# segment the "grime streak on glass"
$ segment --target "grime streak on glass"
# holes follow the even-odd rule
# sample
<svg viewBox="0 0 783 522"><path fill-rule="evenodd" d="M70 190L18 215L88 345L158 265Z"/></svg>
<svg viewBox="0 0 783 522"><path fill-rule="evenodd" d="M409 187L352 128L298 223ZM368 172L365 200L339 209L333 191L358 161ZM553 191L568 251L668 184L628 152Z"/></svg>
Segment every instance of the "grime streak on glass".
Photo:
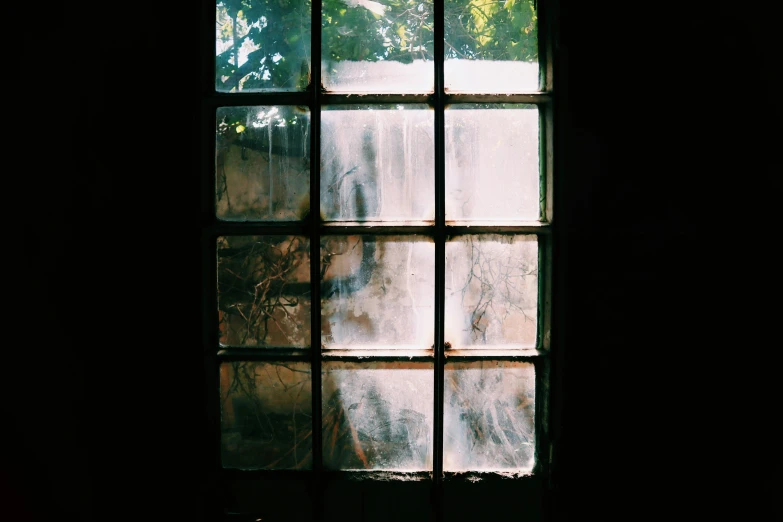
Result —
<svg viewBox="0 0 783 522"><path fill-rule="evenodd" d="M367 106L325 106L321 116L321 210L325 220L346 221L383 220L434 220L434 112L424 105L389 105Z"/></svg>
<svg viewBox="0 0 783 522"><path fill-rule="evenodd" d="M304 219L309 208L310 122L309 109L293 106L238 106L217 108L216 149L216 214L218 219L226 221L295 221Z"/></svg>
<svg viewBox="0 0 783 522"><path fill-rule="evenodd" d="M321 247L321 285L322 343L326 349L345 348L367 349L384 348L430 349L434 341L433 321L434 311L434 244L431 238L420 236L386 236L357 235L353 236L324 236Z"/></svg>
<svg viewBox="0 0 783 522"><path fill-rule="evenodd" d="M353 469L368 469L398 471L431 471L432 465L433 387L433 363L405 362L367 362L359 363L345 362L326 362L323 367L323 456L325 468L338 470Z"/></svg>
<svg viewBox="0 0 783 522"><path fill-rule="evenodd" d="M536 342L538 301L538 243L536 235L518 235L483 234L458 236L445 243L445 341L450 343L453 348L494 348L513 349L534 347Z"/></svg>
<svg viewBox="0 0 783 522"><path fill-rule="evenodd" d="M300 362L275 363L240 361L223 363L220 368L221 430L222 463L225 468L254 469L310 469L312 465L312 403L310 369L309 364Z"/></svg>
<svg viewBox="0 0 783 522"><path fill-rule="evenodd" d="M444 405L444 471L505 471L526 472L532 470L534 464L535 430L534 418L535 392L535 370L533 364L524 362L498 361L475 361L471 362L450 362L445 366Z"/></svg>
<svg viewBox="0 0 783 522"><path fill-rule="evenodd" d="M539 124L539 111L534 105L516 104L451 104L445 112L445 186L446 220L480 220L488 222L495 220L538 220L540 211Z"/></svg>
<svg viewBox="0 0 783 522"><path fill-rule="evenodd" d="M226 236L218 238L218 308L221 345L235 347L256 347L269 346L299 348L310 346L310 276L309 239L301 236Z"/></svg>

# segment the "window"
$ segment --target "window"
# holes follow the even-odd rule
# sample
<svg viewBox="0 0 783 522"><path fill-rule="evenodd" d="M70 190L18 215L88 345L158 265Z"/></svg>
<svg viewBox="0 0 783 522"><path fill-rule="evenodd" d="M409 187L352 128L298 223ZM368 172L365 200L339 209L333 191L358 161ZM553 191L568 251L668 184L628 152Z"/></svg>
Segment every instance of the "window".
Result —
<svg viewBox="0 0 783 522"><path fill-rule="evenodd" d="M491 515L492 509L470 501L479 492L504 502L526 500L527 509L543 518L539 497L549 475L548 391L551 347L552 149L552 74L548 6L531 0L216 0L213 93L204 100L209 158L204 189L214 202L214 219L202 229L208 286L205 296L205 354L212 375L216 470L225 511L264 519L425 520L434 514L459 520Z"/></svg>

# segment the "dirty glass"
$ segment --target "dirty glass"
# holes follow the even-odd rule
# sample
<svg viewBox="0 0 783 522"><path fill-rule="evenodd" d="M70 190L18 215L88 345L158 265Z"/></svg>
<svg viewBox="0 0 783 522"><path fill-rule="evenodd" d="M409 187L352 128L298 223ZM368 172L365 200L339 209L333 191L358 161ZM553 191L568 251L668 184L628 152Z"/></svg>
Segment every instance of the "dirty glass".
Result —
<svg viewBox="0 0 783 522"><path fill-rule="evenodd" d="M216 214L219 219L227 221L292 221L305 219L309 208L309 140L309 109L291 106L238 106L217 108L215 179L216 178Z"/></svg>
<svg viewBox="0 0 783 522"><path fill-rule="evenodd" d="M216 68L215 87L218 92L299 91L305 90L309 82L311 58L311 11L310 2L301 0L216 0Z"/></svg>
<svg viewBox="0 0 783 522"><path fill-rule="evenodd" d="M536 342L538 291L538 246L536 235L514 235L485 234L457 236L445 244L445 340L454 348L517 348L534 347Z"/></svg>
<svg viewBox="0 0 783 522"><path fill-rule="evenodd" d="M322 388L323 392L323 461L326 469L366 469L412 471L428 471L432 469L433 367L432 363L402 362L326 362L323 366Z"/></svg>
<svg viewBox="0 0 783 522"><path fill-rule="evenodd" d="M326 220L362 221L367 220L434 220L434 113L425 105L359 106L325 106L321 116L321 211Z"/></svg>
<svg viewBox="0 0 783 522"><path fill-rule="evenodd" d="M298 362L277 363L241 361L223 363L220 367L221 431L222 465L227 468L256 469L310 469L312 465L312 409L310 364Z"/></svg>
<svg viewBox="0 0 783 522"><path fill-rule="evenodd" d="M225 236L217 239L218 310L219 315L220 343L225 346L244 347L308 347L310 343L310 280L309 239L298 236Z"/></svg>
<svg viewBox="0 0 783 522"><path fill-rule="evenodd" d="M444 471L509 471L524 472L532 469L534 462L534 443L535 369L532 363L504 361L476 361L472 362L448 362L445 367L444 401Z"/></svg>
<svg viewBox="0 0 783 522"><path fill-rule="evenodd" d="M433 322L434 312L434 244L431 239L421 236L387 236L357 235L353 236L325 236L322 240L321 250L322 344L327 348L403 348L430 349L434 342Z"/></svg>
<svg viewBox="0 0 783 522"><path fill-rule="evenodd" d="M324 0L322 12L322 54L321 65L323 86L330 91L373 92L377 93L388 92L410 93L417 92L432 92L434 87L433 56L434 51L433 30L433 0Z"/></svg>
<svg viewBox="0 0 783 522"><path fill-rule="evenodd" d="M512 93L538 91L539 83L537 28L538 24L535 0L445 0L444 27L444 80L446 91L480 93Z"/></svg>
<svg viewBox="0 0 783 522"><path fill-rule="evenodd" d="M446 220L538 220L540 215L539 120L538 110L534 105L511 104L453 104L445 112L445 156Z"/></svg>

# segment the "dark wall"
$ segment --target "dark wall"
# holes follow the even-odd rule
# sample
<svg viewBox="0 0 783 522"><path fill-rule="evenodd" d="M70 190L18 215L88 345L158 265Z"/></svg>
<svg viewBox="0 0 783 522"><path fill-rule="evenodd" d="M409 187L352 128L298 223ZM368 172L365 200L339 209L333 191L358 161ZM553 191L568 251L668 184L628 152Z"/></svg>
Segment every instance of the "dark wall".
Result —
<svg viewBox="0 0 783 522"><path fill-rule="evenodd" d="M559 101L561 111L563 232L559 262L566 275L559 295L563 301L565 351L560 367L563 380L562 435L559 446L559 510L564 520L626 520L666 514L673 518L764 519L780 486L775 399L775 302L779 289L775 181L783 169L778 151L781 137L779 89L773 78L778 58L770 12L755 3L703 2L642 3L562 1Z"/></svg>
<svg viewBox="0 0 783 522"><path fill-rule="evenodd" d="M563 327L556 333L564 349L555 370L562 392L555 405L558 434L555 501L557 521L637 520L653 514L763 520L780 485L776 421L775 312L779 301L775 180L781 174L778 64L771 10L752 3L677 3L581 2L562 0L557 96L560 155L559 228L556 263L563 276L555 296ZM26 95L23 103L11 95L8 120L14 145L9 151L23 166L8 167L14 214L7 222L9 251L23 270L8 273L11 291L3 413L10 433L2 474L14 520L79 520L135 518L151 509L174 520L205 520L211 481L198 472L206 459L200 350L199 195L199 13L183 4L188 16L169 8L129 15L126 7L55 11L42 31L25 31L21 39L31 58L12 73ZM110 19L110 46L86 53L105 33L88 28Z"/></svg>

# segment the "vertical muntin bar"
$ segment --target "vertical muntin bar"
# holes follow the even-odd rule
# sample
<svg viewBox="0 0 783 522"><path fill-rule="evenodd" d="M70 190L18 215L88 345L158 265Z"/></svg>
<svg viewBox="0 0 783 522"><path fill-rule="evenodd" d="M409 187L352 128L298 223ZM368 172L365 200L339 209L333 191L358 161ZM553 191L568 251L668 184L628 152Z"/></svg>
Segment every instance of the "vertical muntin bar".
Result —
<svg viewBox="0 0 783 522"><path fill-rule="evenodd" d="M311 0L311 69L309 86L311 131L310 154L310 208L306 224L309 228L310 250L311 332L311 375L312 397L312 436L313 478L312 491L313 510L316 520L323 520L324 504L321 473L323 469L322 448L322 421L321 336L320 261L320 241L319 228L320 206L320 159L321 75L321 62L322 32L321 28L322 0Z"/></svg>
<svg viewBox="0 0 783 522"><path fill-rule="evenodd" d="M444 0L434 0L434 56L435 78L434 92L435 126L434 133L435 141L435 300L434 389L433 503L435 520L443 521L443 414L445 341L444 336L445 238L445 125L444 116L445 102L444 79Z"/></svg>

